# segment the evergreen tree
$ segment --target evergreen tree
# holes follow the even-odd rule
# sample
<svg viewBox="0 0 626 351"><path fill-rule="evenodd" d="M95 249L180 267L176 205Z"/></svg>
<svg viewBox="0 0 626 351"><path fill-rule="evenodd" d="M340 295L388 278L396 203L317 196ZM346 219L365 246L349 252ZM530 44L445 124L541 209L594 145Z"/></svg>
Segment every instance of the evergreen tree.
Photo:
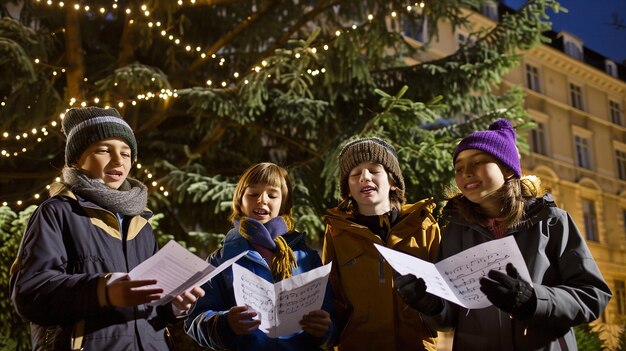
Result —
<svg viewBox="0 0 626 351"><path fill-rule="evenodd" d="M459 137L484 126L497 117L504 117L526 126L522 92L514 89L498 95L501 76L518 63L520 52L544 41L541 33L551 28L546 12L560 10L555 0L530 0L517 13L506 12L494 28L471 28L466 9L479 9L484 0L431 0L416 4L395 0L322 0L314 1L242 0L148 1L143 5L134 1L97 1L81 2L0 0L0 151L0 204L5 201L15 208L18 198L28 204L36 192L44 198L45 186L55 179L63 165L64 139L58 125L60 116L68 107L81 105L116 106L135 131L139 143L139 168L132 175L152 185L149 207L160 214L157 231L162 241L171 238L184 242L202 256L214 249L229 226L226 220L237 176L252 163L269 160L287 166L295 180L297 225L318 245L323 226L320 217L326 208L337 206L337 153L343 142L352 137L374 135L389 139L398 150L406 180L408 201L434 196L439 201L452 180L451 151ZM439 38L435 24L444 21L471 32L469 43L447 57L407 65L407 58L424 57L429 41ZM428 34L418 48L407 38L425 23L430 24ZM462 115L476 116L468 123L456 124Z"/></svg>
<svg viewBox="0 0 626 351"><path fill-rule="evenodd" d="M9 207L4 206L0 206L0 267L3 267L0 271L0 325L5 326L0 334L0 350L30 350L29 334L27 326L14 311L9 294L9 286L10 268L12 265L21 240L22 235L27 223L28 219L37 207L33 205L18 213L13 212Z"/></svg>
<svg viewBox="0 0 626 351"><path fill-rule="evenodd" d="M598 331L594 330L589 324L582 324L574 327L574 331L577 343L577 346L580 351L595 351L604 349L603 344Z"/></svg>

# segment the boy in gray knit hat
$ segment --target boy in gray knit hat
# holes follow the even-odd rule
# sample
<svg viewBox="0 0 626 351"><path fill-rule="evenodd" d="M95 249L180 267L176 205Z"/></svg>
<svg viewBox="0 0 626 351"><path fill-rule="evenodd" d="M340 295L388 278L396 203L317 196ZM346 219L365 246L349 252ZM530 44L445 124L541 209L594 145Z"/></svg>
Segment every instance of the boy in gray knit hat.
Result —
<svg viewBox="0 0 626 351"><path fill-rule="evenodd" d="M185 316L198 297L204 294L201 288L195 287L176 297L171 303L157 307L146 304L159 298L163 290L155 286L156 280L130 281L126 273L157 252L158 247L148 220L152 214L146 207L147 189L141 182L127 177L137 154L137 144L132 130L116 110L89 107L70 109L65 115L62 125L66 138L66 165L62 172L63 182L56 184L50 191L51 198L43 202L30 218L16 261L11 270L10 288L12 300L18 313L30 322L33 349L48 348L59 350L77 349L98 350L142 349L149 350L169 350L167 324Z"/></svg>
<svg viewBox="0 0 626 351"><path fill-rule="evenodd" d="M326 226L323 254L323 264L333 262L330 280L336 300L335 304L340 335L338 350L436 350L435 340L416 312L406 306L394 289L392 269L380 256L372 243L383 245L428 260L433 259L440 241L439 228L431 212L435 208L432 199L426 199L413 204L405 205L405 185L395 148L388 141L375 137L365 137L346 142L339 154L339 187L342 201L338 207L329 210L324 219Z"/></svg>
<svg viewBox="0 0 626 351"><path fill-rule="evenodd" d="M122 140L129 146L131 153L131 162L135 162L137 154L137 143L133 132L131 128L122 118L117 110L113 108L102 109L95 107L88 107L84 108L74 108L69 110L65 115L62 122L62 129L66 137L65 157L66 165L72 165L76 163L81 155L90 145L101 140L109 138L117 138Z"/></svg>

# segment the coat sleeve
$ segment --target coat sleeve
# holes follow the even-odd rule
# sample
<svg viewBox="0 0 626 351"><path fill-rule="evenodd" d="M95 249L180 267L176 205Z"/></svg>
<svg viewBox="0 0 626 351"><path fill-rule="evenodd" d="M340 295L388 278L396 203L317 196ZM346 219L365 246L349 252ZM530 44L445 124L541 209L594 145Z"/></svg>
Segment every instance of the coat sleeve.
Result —
<svg viewBox="0 0 626 351"><path fill-rule="evenodd" d="M199 345L217 350L223 350L230 349L237 341L240 337L233 333L227 322L227 314L229 309L235 305L235 301L230 298L231 293L228 290L228 284L225 282L224 271L202 286L205 292L204 296L198 299L193 309L184 322L184 326L185 332L195 340ZM219 249L210 256L208 260L210 264L216 267L221 264L222 249ZM230 267L225 270L232 270Z"/></svg>
<svg viewBox="0 0 626 351"><path fill-rule="evenodd" d="M69 230L66 214L69 210L59 206L51 206L51 203L45 203L37 209L30 219L19 249L15 264L12 268L10 283L11 299L19 315L30 321L43 326L74 323L82 319L96 315L107 307L102 304L102 296L99 297L98 291L102 290L105 282L104 274L68 274L68 254L64 244L65 236Z"/></svg>
<svg viewBox="0 0 626 351"><path fill-rule="evenodd" d="M333 235L333 228L330 224L326 226L322 255L322 261L324 265L332 262L331 272L329 276L329 280L334 298L335 320L336 331L337 335L340 335L347 321L348 321L351 307L349 302L345 294L341 279L339 266L337 260Z"/></svg>
<svg viewBox="0 0 626 351"><path fill-rule="evenodd" d="M335 300L332 288L332 284L329 282L326 287L323 303L321 309L329 313L331 320L331 324L329 329L325 335L320 338L314 337L306 333L302 333L297 337L303 337L305 343L311 344L312 343L317 345L324 350L329 349L336 344L338 337L338 329L336 323ZM306 272L319 267L323 264L318 252L306 246L307 256L307 260L308 266Z"/></svg>
<svg viewBox="0 0 626 351"><path fill-rule="evenodd" d="M441 234L439 225L435 223L435 228L431 230L436 232L437 240L431 248L430 254L433 262L438 262L463 250L460 247L461 239L454 234L460 231L451 230L452 224L448 224L448 226L444 227L443 234ZM459 311L461 307L445 299L440 299L443 303L443 308L440 313L433 315L425 315L420 313L425 324L432 330L445 331L449 331L455 328Z"/></svg>
<svg viewBox="0 0 626 351"><path fill-rule="evenodd" d="M560 215L550 224L550 239L553 243L551 250L546 251L552 265L557 265L560 278L560 282L552 286L533 284L537 298L537 305L532 322L543 323L559 328L566 329L578 324L591 322L601 316L611 297L611 292L605 281L580 232L569 214L563 210Z"/></svg>
<svg viewBox="0 0 626 351"><path fill-rule="evenodd" d="M431 262L435 261L439 249L441 238L440 228L438 224L432 215L429 216L430 220L424 230L425 232L426 245L428 249L428 257Z"/></svg>

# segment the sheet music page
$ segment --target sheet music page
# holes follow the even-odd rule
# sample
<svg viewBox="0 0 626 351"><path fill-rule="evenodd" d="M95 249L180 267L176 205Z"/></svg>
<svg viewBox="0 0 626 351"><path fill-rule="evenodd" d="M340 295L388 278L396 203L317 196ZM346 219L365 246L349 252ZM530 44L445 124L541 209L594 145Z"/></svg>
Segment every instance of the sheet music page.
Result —
<svg viewBox="0 0 626 351"><path fill-rule="evenodd" d="M514 265L523 279L532 284L529 273L522 255L513 236L508 236L501 239L489 241L466 250L439 262L436 265L439 271L448 282L458 299L462 301L461 306L469 308L484 308L492 304L480 290L479 278L487 276L488 272L493 269L506 272L505 267L509 262Z"/></svg>
<svg viewBox="0 0 626 351"><path fill-rule="evenodd" d="M331 263L291 277L277 283L278 301L277 336L292 334L302 329L299 323L306 314L313 311L321 309L324 300L326 288L331 268Z"/></svg>
<svg viewBox="0 0 626 351"><path fill-rule="evenodd" d="M395 271L402 275L412 274L419 278L424 279L428 292L458 304L462 306L462 302L459 300L437 268L434 264L402 252L398 251L376 244L374 244L378 250Z"/></svg>
<svg viewBox="0 0 626 351"><path fill-rule="evenodd" d="M273 284L258 276L247 269L237 264L233 264L233 285L237 306L245 305L257 312L257 317L261 322L259 329L272 338L292 334L302 329L299 323L303 316L311 311L321 309L324 298L331 265L328 264Z"/></svg>
<svg viewBox="0 0 626 351"><path fill-rule="evenodd" d="M233 272L233 286L235 298L237 306L247 306L257 312L255 319L259 319L261 322L259 329L271 336L275 334L276 316L275 308L276 302L276 294L274 285L245 268L235 263L232 268Z"/></svg>
<svg viewBox="0 0 626 351"><path fill-rule="evenodd" d="M231 259L226 261L217 268L211 265L186 249L175 241L171 240L154 255L137 266L128 274L131 280L156 279L158 284L147 286L146 288L158 287L164 289L161 298L150 303L150 305L161 305L167 303L184 291L194 286L201 285L219 273L247 253L246 251Z"/></svg>
<svg viewBox="0 0 626 351"><path fill-rule="evenodd" d="M426 283L428 292L467 308L478 309L492 305L487 298L480 290L479 278L487 276L488 271L492 269L505 271L506 264L510 262L516 267L521 277L531 283L530 276L526 265L513 236L508 236L501 239L491 241L472 247L446 259L434 264L406 254L375 244L377 249L395 270L402 275L410 273L422 278Z"/></svg>
<svg viewBox="0 0 626 351"><path fill-rule="evenodd" d="M166 295L173 291L192 277L207 268L209 264L190 252L175 241L171 240L157 252L157 253L137 266L128 274L132 280L157 279L157 286L163 289L163 294Z"/></svg>

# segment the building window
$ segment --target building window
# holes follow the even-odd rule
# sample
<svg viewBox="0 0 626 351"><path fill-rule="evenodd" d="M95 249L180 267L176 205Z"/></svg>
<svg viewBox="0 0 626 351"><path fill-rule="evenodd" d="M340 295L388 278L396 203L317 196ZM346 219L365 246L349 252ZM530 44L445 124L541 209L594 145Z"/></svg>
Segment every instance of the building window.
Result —
<svg viewBox="0 0 626 351"><path fill-rule="evenodd" d="M585 230L586 240L595 242L599 242L599 238L597 224L597 220L595 208L595 202L591 200L583 199L582 202L584 222L585 226Z"/></svg>
<svg viewBox="0 0 626 351"><path fill-rule="evenodd" d="M621 107L619 103L615 101L611 100L609 100L609 111L611 119L611 122L618 125L623 125L623 120Z"/></svg>
<svg viewBox="0 0 626 351"><path fill-rule="evenodd" d="M580 110L584 110L582 91L582 88L576 84L570 83L570 100L571 106L572 106Z"/></svg>
<svg viewBox="0 0 626 351"><path fill-rule="evenodd" d="M565 53L570 56L576 59L581 60L583 59L583 55L582 46L572 41L566 40L565 45Z"/></svg>
<svg viewBox="0 0 626 351"><path fill-rule="evenodd" d="M626 152L625 152L621 150L617 150L615 151L617 166L617 171L619 179L624 180L626 180Z"/></svg>
<svg viewBox="0 0 626 351"><path fill-rule="evenodd" d="M532 151L546 156L547 152L545 142L545 124L540 122L536 122L537 127L531 130L531 143Z"/></svg>
<svg viewBox="0 0 626 351"><path fill-rule="evenodd" d="M457 36L457 43L459 47L467 43L468 41L469 36L467 34L463 33L457 33L456 38Z"/></svg>
<svg viewBox="0 0 626 351"><path fill-rule="evenodd" d="M497 3L496 3L492 1L487 1L487 2L481 5L481 11L484 16L491 19L495 21L498 21L498 10Z"/></svg>
<svg viewBox="0 0 626 351"><path fill-rule="evenodd" d="M575 134L575 150L576 162L577 166L588 169L591 169L590 144L589 139Z"/></svg>
<svg viewBox="0 0 626 351"><path fill-rule="evenodd" d="M541 92L540 83L539 69L537 67L527 64L526 65L526 79L527 87L532 90L537 92Z"/></svg>
<svg viewBox="0 0 626 351"><path fill-rule="evenodd" d="M614 296L616 303L617 309L617 313L621 316L626 316L626 291L625 282L621 280L615 280L615 284L613 294L614 292Z"/></svg>
<svg viewBox="0 0 626 351"><path fill-rule="evenodd" d="M614 77L617 77L617 67L614 61L606 60L605 63L605 72L610 75Z"/></svg>
<svg viewBox="0 0 626 351"><path fill-rule="evenodd" d="M423 43L427 41L428 37L428 26L427 17L424 15L417 15L414 17L408 17L405 22L404 29L404 35L410 37L419 41Z"/></svg>

